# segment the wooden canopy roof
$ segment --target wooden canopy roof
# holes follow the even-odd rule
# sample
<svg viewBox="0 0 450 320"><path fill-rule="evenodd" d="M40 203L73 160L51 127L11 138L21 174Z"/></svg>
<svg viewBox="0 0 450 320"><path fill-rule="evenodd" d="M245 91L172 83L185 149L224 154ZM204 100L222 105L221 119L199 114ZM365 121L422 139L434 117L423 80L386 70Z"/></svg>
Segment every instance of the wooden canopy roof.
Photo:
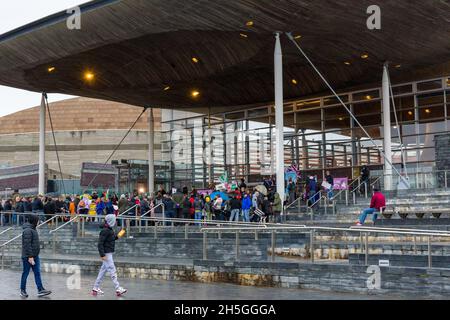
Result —
<svg viewBox="0 0 450 320"><path fill-rule="evenodd" d="M393 82L415 80L450 74L450 2L446 0L401 1L386 0L381 3L381 30L370 30L366 27L367 9L373 2L364 0L329 1L323 0L169 0L124 0L120 1L102 0L90 2L82 6L81 30L69 30L66 25L67 14L62 12L0 36L0 84L29 90L68 94L117 101L138 106L189 109L210 107L216 110L243 108L249 104L270 103L273 99L273 69L274 31L290 32L301 37L299 43L336 89L374 85L381 82L382 65L386 60L401 67L391 69ZM282 42L284 58L284 93L286 99L319 94L329 91L287 38L283 35ZM95 78L90 82L83 79L85 71L91 71ZM200 93L193 98L192 91ZM364 54L368 55L367 59L360 58Z"/></svg>

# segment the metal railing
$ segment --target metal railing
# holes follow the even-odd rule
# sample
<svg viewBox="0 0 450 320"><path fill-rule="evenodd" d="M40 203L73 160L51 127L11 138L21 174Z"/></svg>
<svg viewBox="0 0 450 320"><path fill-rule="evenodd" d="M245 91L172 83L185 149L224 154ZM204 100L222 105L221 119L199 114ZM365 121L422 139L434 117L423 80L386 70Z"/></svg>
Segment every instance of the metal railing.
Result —
<svg viewBox="0 0 450 320"><path fill-rule="evenodd" d="M1 270L4 270L4 251L6 246L15 241L21 237L22 237L22 233L16 236L4 243L0 245L1 253ZM47 220L42 223L38 224L36 228L40 228L45 225L49 224L51 222L56 219L56 220L62 216L58 215L54 215L54 216Z"/></svg>
<svg viewBox="0 0 450 320"><path fill-rule="evenodd" d="M0 231L0 236L13 229L15 228L12 227L11 227L7 228L7 229L2 231L1 233Z"/></svg>
<svg viewBox="0 0 450 320"><path fill-rule="evenodd" d="M135 204L135 205L129 208L123 212L118 215L118 217L122 216L134 209L136 210L139 205Z"/></svg>
<svg viewBox="0 0 450 320"><path fill-rule="evenodd" d="M450 238L450 231L434 230L408 229L394 228L360 227L343 228L335 227L298 226L269 226L263 230L250 226L252 227L225 227L221 228L213 227L200 229L203 233L203 259L207 261L207 256L208 240L207 233L226 232L236 233L236 260L239 260L240 246L238 233L255 231L264 232L271 232L271 261L275 262L275 257L276 235L277 231L295 231L301 233L305 233L310 235L310 240L309 253L311 263L314 263L314 252L316 243L315 236L316 232L321 231L339 232L360 233L361 253L364 246L365 265L368 265L369 259L369 234L389 234L414 236L414 252L417 252L416 236L423 236L427 238L428 264L428 268L432 268L432 237L446 237ZM363 246L363 234L365 239Z"/></svg>

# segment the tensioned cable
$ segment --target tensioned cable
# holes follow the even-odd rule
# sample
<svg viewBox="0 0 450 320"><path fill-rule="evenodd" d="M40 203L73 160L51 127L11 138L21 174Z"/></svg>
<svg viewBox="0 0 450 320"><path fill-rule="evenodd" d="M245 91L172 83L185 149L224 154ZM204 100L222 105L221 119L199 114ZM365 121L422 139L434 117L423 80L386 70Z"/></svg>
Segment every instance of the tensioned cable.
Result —
<svg viewBox="0 0 450 320"><path fill-rule="evenodd" d="M407 177L405 149L403 143L402 136L401 138L400 126L398 120L396 106L393 91L392 85L390 77L389 69L387 69L387 73L390 91L391 99L393 107L395 120L397 128L400 145L400 149L402 158L402 160L404 171Z"/></svg>
<svg viewBox="0 0 450 320"><path fill-rule="evenodd" d="M54 144L56 154L59 168L61 179L61 183L64 194L66 195L65 185L64 182L62 170L59 156L54 129L52 120L51 113L48 101L48 98L46 93L43 93L44 99L48 113L51 127Z"/></svg>
<svg viewBox="0 0 450 320"><path fill-rule="evenodd" d="M346 110L350 116L361 129L367 137L383 156L384 160L388 163L401 179L405 180L406 179L402 176L389 159L387 159L385 154L383 150L379 147L368 133L354 115L342 100L329 83L310 59L295 40L290 32L286 33L287 37L291 40L312 67L320 77L335 96L341 104Z"/></svg>
<svg viewBox="0 0 450 320"><path fill-rule="evenodd" d="M141 113L129 129L125 135L119 143L114 149L110 156L108 158L104 163L102 168L97 170L97 172L90 182L87 187L88 190L92 184L100 173L100 170L105 168L109 161L122 144L123 142L127 137L131 131L140 119L145 112L147 108L143 108L143 110Z"/></svg>

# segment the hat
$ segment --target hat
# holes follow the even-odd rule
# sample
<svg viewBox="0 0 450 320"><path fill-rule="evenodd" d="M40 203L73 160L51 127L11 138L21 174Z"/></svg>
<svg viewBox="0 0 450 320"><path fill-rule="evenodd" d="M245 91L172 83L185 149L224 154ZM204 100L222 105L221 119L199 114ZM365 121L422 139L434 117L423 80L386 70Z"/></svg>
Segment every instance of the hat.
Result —
<svg viewBox="0 0 450 320"><path fill-rule="evenodd" d="M116 223L116 216L113 214L108 214L110 215L106 215L105 220L109 227L114 227Z"/></svg>

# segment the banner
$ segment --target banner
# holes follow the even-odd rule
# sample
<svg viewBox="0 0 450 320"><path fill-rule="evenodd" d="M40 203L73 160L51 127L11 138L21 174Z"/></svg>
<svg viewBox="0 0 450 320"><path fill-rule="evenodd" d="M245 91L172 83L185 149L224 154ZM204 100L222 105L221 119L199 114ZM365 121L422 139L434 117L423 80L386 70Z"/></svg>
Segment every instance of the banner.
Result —
<svg viewBox="0 0 450 320"><path fill-rule="evenodd" d="M334 178L333 181L333 189L336 190L347 190L348 188L348 178L346 177L344 178Z"/></svg>

